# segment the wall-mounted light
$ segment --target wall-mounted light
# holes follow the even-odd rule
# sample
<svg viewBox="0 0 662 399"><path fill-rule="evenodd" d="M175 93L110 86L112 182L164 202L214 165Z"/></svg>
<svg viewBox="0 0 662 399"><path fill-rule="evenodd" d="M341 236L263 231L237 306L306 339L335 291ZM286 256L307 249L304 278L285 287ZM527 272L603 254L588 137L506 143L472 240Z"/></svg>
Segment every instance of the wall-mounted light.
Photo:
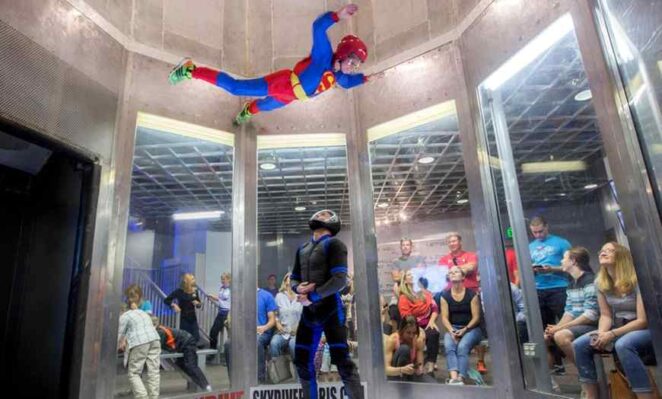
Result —
<svg viewBox="0 0 662 399"><path fill-rule="evenodd" d="M570 14L565 14L553 23L541 33L537 36L493 73L485 80L484 85L488 90L495 90L522 70L533 61L558 42L575 28L574 27Z"/></svg>
<svg viewBox="0 0 662 399"><path fill-rule="evenodd" d="M220 211L212 211L190 212L182 212L173 214L173 218L175 221L194 220L213 219L217 219L221 217L221 215L226 212L218 210Z"/></svg>

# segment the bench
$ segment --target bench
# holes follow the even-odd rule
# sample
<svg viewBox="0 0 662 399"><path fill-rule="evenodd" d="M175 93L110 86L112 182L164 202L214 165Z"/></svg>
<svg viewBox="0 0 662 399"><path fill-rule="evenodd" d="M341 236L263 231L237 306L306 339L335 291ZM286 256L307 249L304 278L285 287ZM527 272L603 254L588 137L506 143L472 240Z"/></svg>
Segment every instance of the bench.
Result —
<svg viewBox="0 0 662 399"><path fill-rule="evenodd" d="M198 365L202 372L206 375L205 371L206 363L206 359L208 355L217 355L217 350L211 349L200 349L196 351L198 359ZM177 352L172 352L162 351L160 357L162 362L172 360L183 357L183 353ZM187 385L187 390L192 391L197 391L197 386L181 369L173 367L186 379Z"/></svg>
<svg viewBox="0 0 662 399"><path fill-rule="evenodd" d="M201 370L205 373L206 360L207 356L212 355L217 355L217 350L213 349L200 349L196 351L198 358L198 365ZM170 352L162 351L160 355L161 359L173 359L182 358L184 354L177 352Z"/></svg>

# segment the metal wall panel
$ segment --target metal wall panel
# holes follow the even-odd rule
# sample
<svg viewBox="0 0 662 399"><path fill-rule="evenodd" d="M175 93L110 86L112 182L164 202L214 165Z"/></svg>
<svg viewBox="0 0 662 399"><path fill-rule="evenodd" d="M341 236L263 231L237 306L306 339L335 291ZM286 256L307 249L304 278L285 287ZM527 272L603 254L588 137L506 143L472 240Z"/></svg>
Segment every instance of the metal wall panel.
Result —
<svg viewBox="0 0 662 399"><path fill-rule="evenodd" d="M2 42L0 56L0 111L4 117L59 139L75 147L84 148L97 154L106 161L110 158L117 106L117 93L80 71L79 66L89 61L86 57L79 57L76 66L68 64L3 21L0 21L0 41ZM108 54L109 59L118 57L123 61L124 51L114 54ZM123 74L123 68L118 68L113 72L119 76Z"/></svg>

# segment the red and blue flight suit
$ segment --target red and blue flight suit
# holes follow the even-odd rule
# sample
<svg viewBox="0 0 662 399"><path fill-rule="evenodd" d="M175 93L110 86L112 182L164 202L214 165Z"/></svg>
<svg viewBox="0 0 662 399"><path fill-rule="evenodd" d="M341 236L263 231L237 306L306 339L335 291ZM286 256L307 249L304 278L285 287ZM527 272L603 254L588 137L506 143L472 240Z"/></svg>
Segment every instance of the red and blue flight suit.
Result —
<svg viewBox="0 0 662 399"><path fill-rule="evenodd" d="M345 89L349 89L362 84L368 79L362 73L352 74L346 74L339 70L334 70L334 63L354 53L363 63L367 57L367 49L365 45L358 37L351 35L345 36L339 44L335 54L327 35L327 30L339 20L336 12L327 12L316 19L313 25L313 43L310 56L298 62L292 70L284 69L262 77L253 79L236 79L226 73L205 67L196 67L192 72L192 77L203 80L216 85L237 96L266 97L254 100L247 104L247 111L252 115L262 111L269 111L280 108L296 100L306 100L332 88L337 84Z"/></svg>

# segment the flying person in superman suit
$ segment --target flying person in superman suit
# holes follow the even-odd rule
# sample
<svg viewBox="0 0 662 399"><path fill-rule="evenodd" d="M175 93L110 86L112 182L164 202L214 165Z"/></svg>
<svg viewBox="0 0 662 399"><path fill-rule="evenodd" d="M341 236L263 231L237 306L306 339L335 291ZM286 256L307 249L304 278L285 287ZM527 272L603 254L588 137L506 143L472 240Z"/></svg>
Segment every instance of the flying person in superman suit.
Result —
<svg viewBox="0 0 662 399"><path fill-rule="evenodd" d="M369 78L357 71L368 56L367 47L361 39L352 35L345 36L339 43L334 53L327 35L327 30L338 21L349 19L359 8L354 4L349 4L334 12L328 12L317 18L313 24L313 45L309 56L298 62L292 70L284 69L256 79L236 79L224 72L205 67L195 65L189 57L184 59L170 72L169 81L173 85L189 79L200 79L220 87L236 96L263 97L247 103L235 119L236 124L246 123L251 117L259 112L271 111L283 107L293 101L311 98L338 85L346 89L353 88L366 82Z"/></svg>

